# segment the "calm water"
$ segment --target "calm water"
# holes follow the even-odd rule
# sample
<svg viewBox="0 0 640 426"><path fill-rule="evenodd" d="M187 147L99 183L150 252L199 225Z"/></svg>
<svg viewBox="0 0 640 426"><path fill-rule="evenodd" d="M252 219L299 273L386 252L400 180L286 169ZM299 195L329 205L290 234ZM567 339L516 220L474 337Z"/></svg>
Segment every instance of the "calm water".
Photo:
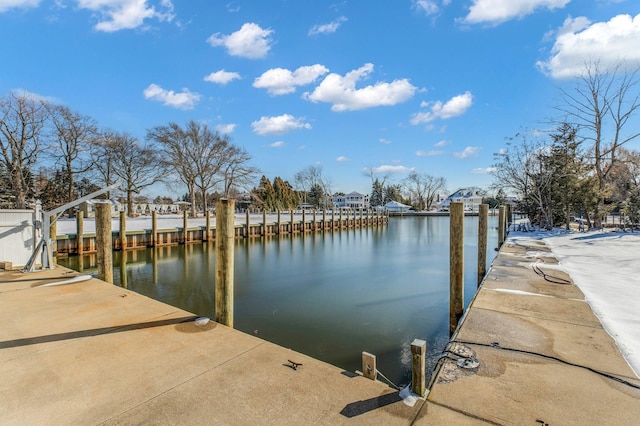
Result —
<svg viewBox="0 0 640 426"><path fill-rule="evenodd" d="M236 240L235 259L235 328L338 366L350 372L361 369L361 351L367 351L377 356L378 369L396 384L407 384L411 377L411 359L410 344L414 338L426 339L429 352L429 371L448 340L449 276L449 217L406 217L390 219L388 227L360 229L338 232ZM114 279L116 284L198 315L214 318L215 245L211 244L194 244L126 252L124 259L120 252L114 252ZM477 286L477 217L466 217L465 223L465 303L469 303ZM59 258L60 264L88 273L95 272L94 256ZM497 217L489 217L488 264L494 259L497 242Z"/></svg>

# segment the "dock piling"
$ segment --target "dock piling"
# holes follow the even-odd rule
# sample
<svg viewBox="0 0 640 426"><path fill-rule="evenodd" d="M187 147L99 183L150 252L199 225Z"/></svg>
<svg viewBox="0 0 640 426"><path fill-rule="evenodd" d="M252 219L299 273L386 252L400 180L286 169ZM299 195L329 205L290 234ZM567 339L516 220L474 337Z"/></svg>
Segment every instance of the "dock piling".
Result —
<svg viewBox="0 0 640 426"><path fill-rule="evenodd" d="M119 235L118 235L120 250L124 251L127 247L126 226L126 212L122 210L119 214Z"/></svg>
<svg viewBox="0 0 640 426"><path fill-rule="evenodd" d="M97 260L98 272L98 278L108 283L113 284L113 269L112 246L111 211L111 203L99 202L95 204L96 241Z"/></svg>
<svg viewBox="0 0 640 426"><path fill-rule="evenodd" d="M226 326L233 327L234 278L234 249L235 227L234 218L235 200L231 199L220 199L217 204L216 210L217 214L216 219L216 264L215 287L215 311L216 321Z"/></svg>
<svg viewBox="0 0 640 426"><path fill-rule="evenodd" d="M453 201L450 205L450 319L449 323L451 336L455 330L464 310L463 285L464 287L464 207L463 203Z"/></svg>
<svg viewBox="0 0 640 426"><path fill-rule="evenodd" d="M414 339L411 344L412 360L412 392L424 398L426 391L426 373L425 369L426 353L426 340Z"/></svg>
<svg viewBox="0 0 640 426"><path fill-rule="evenodd" d="M486 273L487 246L488 224L488 204L481 204L478 211L479 215L478 242L478 287L479 287Z"/></svg>
<svg viewBox="0 0 640 426"><path fill-rule="evenodd" d="M367 352L362 351L362 372L364 377L372 380L376 380L377 372L376 360L376 356Z"/></svg>
<svg viewBox="0 0 640 426"><path fill-rule="evenodd" d="M77 247L76 251L78 255L83 255L84 243L84 211L78 211L76 218L76 243Z"/></svg>

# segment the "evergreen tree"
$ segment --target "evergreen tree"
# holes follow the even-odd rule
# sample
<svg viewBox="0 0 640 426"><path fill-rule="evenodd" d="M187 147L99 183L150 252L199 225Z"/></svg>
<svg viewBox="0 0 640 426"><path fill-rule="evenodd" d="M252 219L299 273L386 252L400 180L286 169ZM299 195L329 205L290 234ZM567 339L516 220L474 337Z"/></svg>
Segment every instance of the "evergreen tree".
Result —
<svg viewBox="0 0 640 426"><path fill-rule="evenodd" d="M372 190L370 198L370 203L371 207L383 206L384 202L384 189L382 184L377 177L372 184Z"/></svg>
<svg viewBox="0 0 640 426"><path fill-rule="evenodd" d="M312 205L316 208L324 207L326 198L326 195L321 185L315 184L311 186L308 196L308 203Z"/></svg>
<svg viewBox="0 0 640 426"><path fill-rule="evenodd" d="M393 201L401 202L405 201L403 198L401 185L397 184L393 185L388 185L384 190L384 199L386 202Z"/></svg>

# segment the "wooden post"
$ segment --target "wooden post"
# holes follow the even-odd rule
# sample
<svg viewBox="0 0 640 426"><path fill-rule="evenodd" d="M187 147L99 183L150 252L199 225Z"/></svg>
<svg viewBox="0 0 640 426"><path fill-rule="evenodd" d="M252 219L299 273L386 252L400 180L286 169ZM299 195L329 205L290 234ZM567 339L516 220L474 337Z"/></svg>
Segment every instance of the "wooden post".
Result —
<svg viewBox="0 0 640 426"><path fill-rule="evenodd" d="M53 257L52 262L52 263L56 264L55 257L57 254L57 221L56 223L57 215L55 214L51 216L50 221L50 232L51 246L52 244L51 251Z"/></svg>
<svg viewBox="0 0 640 426"><path fill-rule="evenodd" d="M120 277L120 283L123 288L128 288L127 275L127 252L123 250L121 252Z"/></svg>
<svg viewBox="0 0 640 426"><path fill-rule="evenodd" d="M267 235L266 226L266 210L263 209L263 213L262 230L262 236L263 236Z"/></svg>
<svg viewBox="0 0 640 426"><path fill-rule="evenodd" d="M183 233L182 231L183 237L183 244L187 244L188 234L188 214L187 210L184 210L183 213Z"/></svg>
<svg viewBox="0 0 640 426"><path fill-rule="evenodd" d="M111 203L107 202L98 202L94 204L95 212L97 262L98 268L98 278L108 283L113 284L113 268L111 216Z"/></svg>
<svg viewBox="0 0 640 426"><path fill-rule="evenodd" d="M216 321L233 328L234 288L234 239L235 229L234 216L235 200L222 198L217 202L216 215L216 264L215 287L215 309Z"/></svg>
<svg viewBox="0 0 640 426"><path fill-rule="evenodd" d="M317 230L316 215L316 210L314 207L313 214L313 231L315 231Z"/></svg>
<svg viewBox="0 0 640 426"><path fill-rule="evenodd" d="M478 287L479 287L486 273L487 246L488 224L488 204L480 204L479 209L478 246Z"/></svg>
<svg viewBox="0 0 640 426"><path fill-rule="evenodd" d="M249 237L250 227L250 215L248 207L246 210L246 223L245 238L247 238Z"/></svg>
<svg viewBox="0 0 640 426"><path fill-rule="evenodd" d="M83 241L84 237L83 238L84 220L83 222L84 216L84 212L78 210L76 218L76 226L77 230L76 235L76 251L78 255L82 255L84 247Z"/></svg>
<svg viewBox="0 0 640 426"><path fill-rule="evenodd" d="M460 202L452 202L450 205L450 325L450 336L453 334L462 315L464 308L463 292L464 280L464 205Z"/></svg>
<svg viewBox="0 0 640 426"><path fill-rule="evenodd" d="M124 251L127 247L126 226L126 212L122 210L119 214L119 236L118 234L120 250Z"/></svg>
<svg viewBox="0 0 640 426"><path fill-rule="evenodd" d="M153 210L152 215L152 231L151 242L151 246L156 247L157 247L158 243L157 222L157 212Z"/></svg>
<svg viewBox="0 0 640 426"><path fill-rule="evenodd" d="M342 215L343 210L341 208L339 211L339 228L342 228L343 224L343 220Z"/></svg>
<svg viewBox="0 0 640 426"><path fill-rule="evenodd" d="M326 229L326 208L324 208L322 214L322 231L325 231Z"/></svg>
<svg viewBox="0 0 640 426"><path fill-rule="evenodd" d="M302 209L302 220L301 231L304 233L306 229L305 229L306 211L305 209Z"/></svg>
<svg viewBox="0 0 640 426"><path fill-rule="evenodd" d="M277 234L280 235L281 231L281 213L279 209L277 211Z"/></svg>
<svg viewBox="0 0 640 426"><path fill-rule="evenodd" d="M499 208L498 231L498 248L500 248L504 242L505 238L506 222L506 207L504 206L500 206Z"/></svg>
<svg viewBox="0 0 640 426"><path fill-rule="evenodd" d="M292 235L294 231L293 227L294 221L294 212L292 208L290 211L290 232Z"/></svg>
<svg viewBox="0 0 640 426"><path fill-rule="evenodd" d="M376 356L371 354L367 352L362 352L362 372L364 377L372 380L376 380L377 373L376 360Z"/></svg>
<svg viewBox="0 0 640 426"><path fill-rule="evenodd" d="M210 219L211 214L208 210L205 214L205 241L209 242L211 238L211 217Z"/></svg>
<svg viewBox="0 0 640 426"><path fill-rule="evenodd" d="M332 208L331 219L331 228L332 232L334 230L335 216L335 207Z"/></svg>
<svg viewBox="0 0 640 426"><path fill-rule="evenodd" d="M415 338L411 344L412 360L412 392L424 398L426 391L426 376L425 371L426 349L426 341Z"/></svg>

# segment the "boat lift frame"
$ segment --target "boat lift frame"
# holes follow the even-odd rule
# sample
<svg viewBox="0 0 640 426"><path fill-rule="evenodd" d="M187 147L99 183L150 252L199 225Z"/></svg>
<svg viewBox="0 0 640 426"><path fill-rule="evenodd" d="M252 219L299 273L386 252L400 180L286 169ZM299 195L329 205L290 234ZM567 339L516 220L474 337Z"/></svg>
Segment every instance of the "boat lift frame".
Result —
<svg viewBox="0 0 640 426"><path fill-rule="evenodd" d="M43 221L42 222L42 237L22 271L25 272L33 272L35 269L35 260L41 253L41 270L47 270L56 268L53 261L53 250L50 232L51 225L56 222L58 214L107 192L120 187L123 183L122 178L118 182L68 203L49 211L42 212Z"/></svg>

